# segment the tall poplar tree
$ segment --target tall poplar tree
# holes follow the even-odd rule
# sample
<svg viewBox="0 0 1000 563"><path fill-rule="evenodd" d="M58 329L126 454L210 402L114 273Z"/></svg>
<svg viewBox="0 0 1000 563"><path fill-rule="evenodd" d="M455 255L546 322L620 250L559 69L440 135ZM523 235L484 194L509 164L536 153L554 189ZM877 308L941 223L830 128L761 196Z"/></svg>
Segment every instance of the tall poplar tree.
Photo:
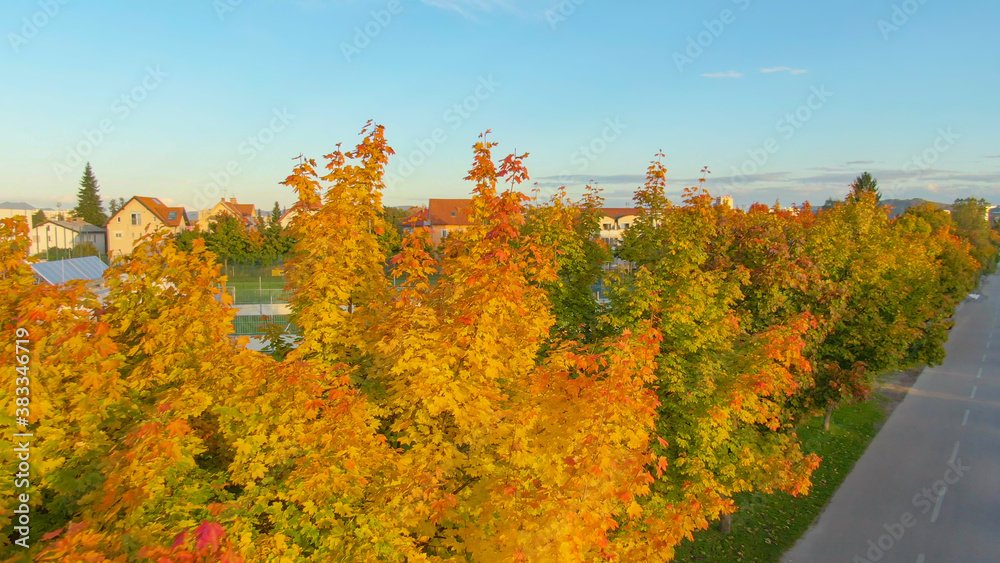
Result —
<svg viewBox="0 0 1000 563"><path fill-rule="evenodd" d="M99 185L89 162L88 162L80 182L80 188L78 192L78 204L74 210L74 214L85 221L94 225L103 226L107 223L108 218L103 209L103 205L99 193Z"/></svg>

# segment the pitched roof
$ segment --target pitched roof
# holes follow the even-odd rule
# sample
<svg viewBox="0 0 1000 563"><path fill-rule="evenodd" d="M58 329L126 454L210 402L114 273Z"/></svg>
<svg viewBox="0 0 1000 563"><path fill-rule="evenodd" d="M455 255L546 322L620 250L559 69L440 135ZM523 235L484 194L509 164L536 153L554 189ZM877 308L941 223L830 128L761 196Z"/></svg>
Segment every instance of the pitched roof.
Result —
<svg viewBox="0 0 1000 563"><path fill-rule="evenodd" d="M175 227L188 222L185 211L183 207L168 207L156 198L140 196L133 196L133 199L140 203L148 209L163 223L171 227Z"/></svg>
<svg viewBox="0 0 1000 563"><path fill-rule="evenodd" d="M225 208L235 215L245 218L255 218L255 206L252 204L241 204L234 201L235 200L227 201L223 200L221 203Z"/></svg>
<svg viewBox="0 0 1000 563"><path fill-rule="evenodd" d="M38 227L47 224L54 224L69 230L80 233L103 233L107 231L103 228L83 221L48 220L43 223L39 224Z"/></svg>
<svg viewBox="0 0 1000 563"><path fill-rule="evenodd" d="M305 206L301 201L297 201L292 207L286 209L282 214L279 221L284 221L290 214L294 213L298 213L300 209L304 208ZM310 204L310 211L317 211L322 207L322 203L316 202Z"/></svg>
<svg viewBox="0 0 1000 563"><path fill-rule="evenodd" d="M428 225L429 209L426 207L412 207L407 210L408 216L402 220L401 225L404 227L419 227Z"/></svg>
<svg viewBox="0 0 1000 563"><path fill-rule="evenodd" d="M614 218L616 219L625 216L636 215L640 215L643 209L639 208L603 208L602 211L605 216Z"/></svg>
<svg viewBox="0 0 1000 563"><path fill-rule="evenodd" d="M433 225L470 225L467 212L471 205L472 199L429 199L428 212L428 220Z"/></svg>

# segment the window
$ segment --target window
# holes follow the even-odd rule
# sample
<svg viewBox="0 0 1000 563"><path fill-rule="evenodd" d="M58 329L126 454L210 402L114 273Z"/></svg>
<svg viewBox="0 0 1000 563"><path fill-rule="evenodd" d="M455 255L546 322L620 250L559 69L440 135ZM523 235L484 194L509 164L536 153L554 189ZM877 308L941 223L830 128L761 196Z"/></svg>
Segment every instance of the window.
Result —
<svg viewBox="0 0 1000 563"><path fill-rule="evenodd" d="M175 211L170 211L168 215L168 220L170 221L174 221L177 217L177 212Z"/></svg>
<svg viewBox="0 0 1000 563"><path fill-rule="evenodd" d="M448 230L446 229L442 229L441 233L441 237L444 238L448 236Z"/></svg>
<svg viewBox="0 0 1000 563"><path fill-rule="evenodd" d="M131 224L134 225L141 225L141 212L132 212L131 215Z"/></svg>
<svg viewBox="0 0 1000 563"><path fill-rule="evenodd" d="M603 230L612 230L613 227L612 224L606 223L604 224L603 225Z"/></svg>
<svg viewBox="0 0 1000 563"><path fill-rule="evenodd" d="M630 224L628 223L624 223L622 226L622 228L626 230L630 228Z"/></svg>
<svg viewBox="0 0 1000 563"><path fill-rule="evenodd" d="M452 217L456 217L456 212L454 211L452 211L451 214Z"/></svg>
<svg viewBox="0 0 1000 563"><path fill-rule="evenodd" d="M121 223L121 218L120 214L117 218L117 222L120 223Z"/></svg>
<svg viewBox="0 0 1000 563"><path fill-rule="evenodd" d="M122 238L122 233L120 232L116 232L115 234L116 238Z"/></svg>

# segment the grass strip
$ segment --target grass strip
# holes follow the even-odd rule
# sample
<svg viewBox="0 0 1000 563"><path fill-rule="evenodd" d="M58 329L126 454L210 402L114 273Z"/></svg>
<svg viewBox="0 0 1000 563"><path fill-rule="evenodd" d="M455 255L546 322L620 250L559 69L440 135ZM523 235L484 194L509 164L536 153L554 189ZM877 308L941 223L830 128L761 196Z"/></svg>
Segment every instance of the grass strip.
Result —
<svg viewBox="0 0 1000 563"><path fill-rule="evenodd" d="M676 550L675 562L712 562L743 561L759 563L778 562L783 554L803 535L828 502L865 451L886 418L883 402L887 400L876 393L870 400L838 409L834 414L830 432L822 431L822 416L804 422L798 432L804 452L817 453L822 459L822 464L814 473L809 496L796 497L783 493L769 495L760 493L747 493L736 495L736 502L740 508L733 516L732 529L730 535L722 535L715 525L694 535L694 541L685 540Z"/></svg>

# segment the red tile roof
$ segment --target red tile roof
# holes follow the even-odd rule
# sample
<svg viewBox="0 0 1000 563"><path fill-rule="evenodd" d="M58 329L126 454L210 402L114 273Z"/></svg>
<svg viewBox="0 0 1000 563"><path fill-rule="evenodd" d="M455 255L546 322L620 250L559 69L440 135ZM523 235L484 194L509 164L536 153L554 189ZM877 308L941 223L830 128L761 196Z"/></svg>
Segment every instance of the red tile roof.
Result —
<svg viewBox="0 0 1000 563"><path fill-rule="evenodd" d="M430 199L428 209L428 219L432 225L469 225L470 223L467 214L468 209L471 207L472 199Z"/></svg>
<svg viewBox="0 0 1000 563"><path fill-rule="evenodd" d="M635 215L640 215L643 209L639 208L603 208L602 211L605 216L611 217L616 219L624 216Z"/></svg>
<svg viewBox="0 0 1000 563"><path fill-rule="evenodd" d="M429 210L427 207L411 207L407 212L407 216L401 223L403 227L423 226L423 224L428 222Z"/></svg>
<svg viewBox="0 0 1000 563"><path fill-rule="evenodd" d="M222 201L223 205L232 213L237 216L241 216L245 219L255 219L256 215L255 210L255 206L252 204L240 204L233 201Z"/></svg>
<svg viewBox="0 0 1000 563"><path fill-rule="evenodd" d="M139 196L134 196L132 199L136 200L152 212L154 216L166 225L173 227L188 223L185 211L183 207L168 207L156 198Z"/></svg>

